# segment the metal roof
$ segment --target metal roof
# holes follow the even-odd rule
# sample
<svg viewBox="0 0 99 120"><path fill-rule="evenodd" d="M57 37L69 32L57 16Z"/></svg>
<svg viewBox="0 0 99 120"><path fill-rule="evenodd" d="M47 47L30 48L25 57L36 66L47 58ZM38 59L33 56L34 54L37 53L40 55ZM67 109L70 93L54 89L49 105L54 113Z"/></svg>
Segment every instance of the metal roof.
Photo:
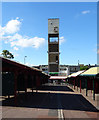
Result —
<svg viewBox="0 0 99 120"><path fill-rule="evenodd" d="M85 71L86 70L81 70L83 71L80 71L73 73L72 74L68 76L68 78L72 77L76 77Z"/></svg>
<svg viewBox="0 0 99 120"><path fill-rule="evenodd" d="M99 74L99 67L94 67L90 68L80 75L81 76L97 76L95 75Z"/></svg>
<svg viewBox="0 0 99 120"><path fill-rule="evenodd" d="M66 79L68 77L66 76L51 76L50 79Z"/></svg>
<svg viewBox="0 0 99 120"><path fill-rule="evenodd" d="M12 60L4 57L0 56L1 62L4 61L9 64L12 65L17 66L15 67L20 67L24 68L29 69L40 72L41 73L48 76L49 75L36 68L32 67L26 65ZM2 67L3 67L3 66L2 65Z"/></svg>

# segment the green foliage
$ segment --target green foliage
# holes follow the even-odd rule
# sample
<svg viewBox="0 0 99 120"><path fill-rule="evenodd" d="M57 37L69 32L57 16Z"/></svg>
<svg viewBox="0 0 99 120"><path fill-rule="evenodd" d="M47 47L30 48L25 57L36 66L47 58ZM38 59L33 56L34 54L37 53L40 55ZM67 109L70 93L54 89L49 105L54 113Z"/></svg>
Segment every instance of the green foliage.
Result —
<svg viewBox="0 0 99 120"><path fill-rule="evenodd" d="M13 59L15 57L11 54L13 53L11 53L7 50L3 50L2 53L3 57Z"/></svg>
<svg viewBox="0 0 99 120"><path fill-rule="evenodd" d="M88 68L88 66L80 66L80 70L87 70Z"/></svg>

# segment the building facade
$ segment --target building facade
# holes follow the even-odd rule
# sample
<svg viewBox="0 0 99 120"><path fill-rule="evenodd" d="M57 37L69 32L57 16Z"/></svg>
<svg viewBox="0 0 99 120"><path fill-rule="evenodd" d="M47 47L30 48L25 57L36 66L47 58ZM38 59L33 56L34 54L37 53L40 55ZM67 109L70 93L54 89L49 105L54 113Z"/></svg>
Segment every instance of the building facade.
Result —
<svg viewBox="0 0 99 120"><path fill-rule="evenodd" d="M71 74L80 70L80 66L76 65L59 65L59 70L58 75L61 76L67 76ZM32 66L38 68L44 72L48 74L49 74L48 67L48 65L41 65L37 66ZM54 75L55 77L56 73L55 75L53 71L53 74L50 74L53 76Z"/></svg>

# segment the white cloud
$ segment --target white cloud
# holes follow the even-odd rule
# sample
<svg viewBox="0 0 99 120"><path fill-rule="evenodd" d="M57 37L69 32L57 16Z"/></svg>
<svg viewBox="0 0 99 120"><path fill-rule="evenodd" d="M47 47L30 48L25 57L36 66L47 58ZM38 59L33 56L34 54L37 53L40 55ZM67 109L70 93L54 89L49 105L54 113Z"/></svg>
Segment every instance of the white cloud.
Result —
<svg viewBox="0 0 99 120"><path fill-rule="evenodd" d="M16 47L20 46L18 47L24 47L22 48L27 47L31 47L38 48L45 43L45 39L43 38L36 37L30 38L27 36L22 36L19 34L14 34L16 35L12 36L11 40L10 38L11 47L18 46Z"/></svg>
<svg viewBox="0 0 99 120"><path fill-rule="evenodd" d="M0 36L0 41L6 40L6 41L10 39L12 36Z"/></svg>
<svg viewBox="0 0 99 120"><path fill-rule="evenodd" d="M8 41L3 42L6 44L8 44Z"/></svg>
<svg viewBox="0 0 99 120"><path fill-rule="evenodd" d="M16 47L12 48L17 51L20 50Z"/></svg>
<svg viewBox="0 0 99 120"><path fill-rule="evenodd" d="M18 18L20 17L16 17L16 20L20 19Z"/></svg>
<svg viewBox="0 0 99 120"><path fill-rule="evenodd" d="M82 11L82 14L86 14L90 13L90 10L85 10L87 11Z"/></svg>
<svg viewBox="0 0 99 120"><path fill-rule="evenodd" d="M63 36L61 37L60 37L59 42L60 46L64 41L65 43L65 40Z"/></svg>
<svg viewBox="0 0 99 120"><path fill-rule="evenodd" d="M20 29L21 22L18 17L14 20L7 21L9 22L3 27L0 26L0 35L11 34L13 34L19 31Z"/></svg>
<svg viewBox="0 0 99 120"><path fill-rule="evenodd" d="M4 32L8 34L12 34L17 32L21 29L20 28L21 23L18 18L14 19L16 20L11 20L7 23L5 27L3 27Z"/></svg>
<svg viewBox="0 0 99 120"><path fill-rule="evenodd" d="M10 46L14 48L14 50L18 50L19 48L17 47L24 47L22 48L27 47L31 47L38 48L45 43L45 38L43 38L35 37L31 38L27 36L23 36L19 34L18 33L19 29L20 30L21 23L23 20L24 19L19 20L19 17L15 17L17 18L14 20L7 21L9 22L5 25L7 26L1 27L0 25L0 40L5 40L5 44L11 43L10 44L12 45Z"/></svg>
<svg viewBox="0 0 99 120"><path fill-rule="evenodd" d="M10 37L9 41L21 40L22 38L23 37L19 34L18 33L14 34L14 35Z"/></svg>

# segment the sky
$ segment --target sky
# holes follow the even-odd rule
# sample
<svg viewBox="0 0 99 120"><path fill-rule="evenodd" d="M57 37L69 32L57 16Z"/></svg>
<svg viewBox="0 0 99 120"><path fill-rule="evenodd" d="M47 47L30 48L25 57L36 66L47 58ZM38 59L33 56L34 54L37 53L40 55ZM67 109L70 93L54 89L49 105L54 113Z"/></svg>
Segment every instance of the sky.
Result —
<svg viewBox="0 0 99 120"><path fill-rule="evenodd" d="M2 5L2 25L0 25L0 40L2 43L1 50L0 48L0 53L2 53L2 50L6 49L10 51L14 56L14 60L21 63L24 63L24 56L28 56L25 59L25 64L32 66L37 65L41 65L48 64L48 52L47 54L48 48L48 19L51 18L59 18L59 31L60 43L59 47L60 51L60 64L71 65L77 65L79 59L79 63L87 65L88 64L97 64L97 2L59 2L61 3L55 2L40 2L8 2L3 2Z"/></svg>

